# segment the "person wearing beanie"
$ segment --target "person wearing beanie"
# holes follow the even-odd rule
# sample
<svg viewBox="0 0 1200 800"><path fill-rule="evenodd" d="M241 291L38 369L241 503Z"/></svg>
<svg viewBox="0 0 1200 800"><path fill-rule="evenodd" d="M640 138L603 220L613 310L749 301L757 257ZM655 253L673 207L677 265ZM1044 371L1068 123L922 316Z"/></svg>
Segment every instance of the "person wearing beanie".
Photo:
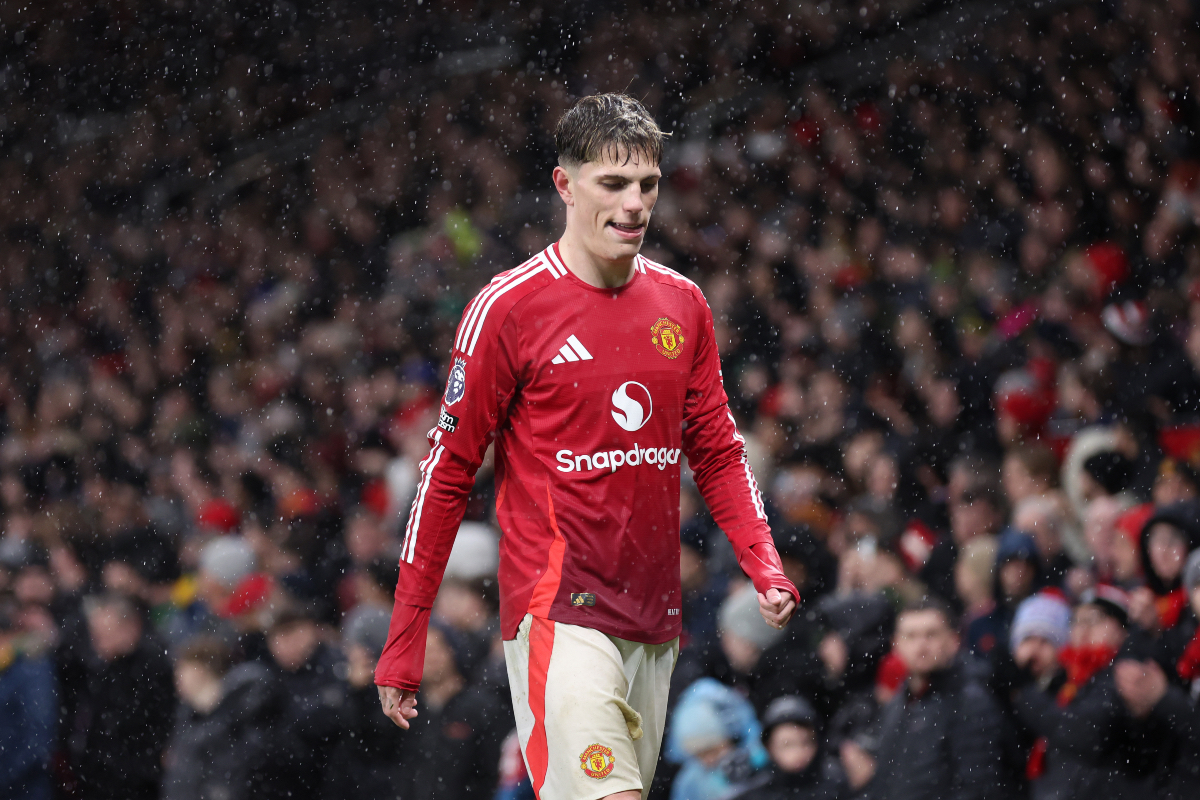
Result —
<svg viewBox="0 0 1200 800"><path fill-rule="evenodd" d="M1027 770L1034 798L1089 798L1095 796L1130 799L1145 797L1145 777L1151 773L1160 755L1155 751L1159 743L1130 713L1118 695L1113 665L1118 653L1133 654L1137 648L1129 634L1128 595L1116 587L1100 585L1083 593L1073 617L1067 642L1058 656L1064 670L1064 679L1053 695L1031 680L1016 691L1013 704L1018 720L1040 741L1031 754Z"/></svg>
<svg viewBox="0 0 1200 800"><path fill-rule="evenodd" d="M711 678L701 678L688 686L681 695L671 716L665 742L665 758L682 766L671 785L670 800L722 800L752 784L756 774L768 764L768 755L762 743L762 729L752 706L735 690Z"/></svg>
<svg viewBox="0 0 1200 800"><path fill-rule="evenodd" d="M827 756L822 739L818 714L811 704L802 697L792 695L778 698L771 703L762 717L762 738L771 761L769 768L750 786L736 796L736 800L838 800L849 796L849 786L840 762Z"/></svg>

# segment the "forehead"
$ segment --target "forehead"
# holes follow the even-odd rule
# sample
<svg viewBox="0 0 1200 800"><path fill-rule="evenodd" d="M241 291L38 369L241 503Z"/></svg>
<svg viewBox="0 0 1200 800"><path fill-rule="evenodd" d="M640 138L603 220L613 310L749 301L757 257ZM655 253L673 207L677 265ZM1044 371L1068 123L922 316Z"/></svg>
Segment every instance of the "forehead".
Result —
<svg viewBox="0 0 1200 800"><path fill-rule="evenodd" d="M937 629L949 630L949 626L941 611L934 609L924 609L917 611L908 611L902 612L897 620L896 626L898 632L926 631L931 632Z"/></svg>
<svg viewBox="0 0 1200 800"><path fill-rule="evenodd" d="M627 148L622 146L617 148L605 147L599 159L586 162L579 167L580 176L593 177L607 175L615 175L631 180L640 180L653 176L662 176L659 164L644 150Z"/></svg>

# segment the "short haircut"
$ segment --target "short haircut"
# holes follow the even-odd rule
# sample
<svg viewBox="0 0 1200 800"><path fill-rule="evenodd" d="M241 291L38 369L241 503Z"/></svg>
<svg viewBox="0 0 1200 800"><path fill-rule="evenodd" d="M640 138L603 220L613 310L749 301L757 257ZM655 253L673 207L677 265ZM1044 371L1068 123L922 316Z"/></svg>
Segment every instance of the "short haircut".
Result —
<svg viewBox="0 0 1200 800"><path fill-rule="evenodd" d="M590 162L601 162L606 156L617 161L623 152L626 163L637 153L644 153L655 164L661 163L664 141L669 135L661 130L645 108L637 99L621 93L607 93L582 97L558 120L554 137L560 165L571 168Z"/></svg>
<svg viewBox="0 0 1200 800"><path fill-rule="evenodd" d="M897 622L902 615L927 611L936 611L941 615L951 631L957 632L959 625L959 617L950 604L940 597L933 595L925 595L909 601L902 606L897 616Z"/></svg>
<svg viewBox="0 0 1200 800"><path fill-rule="evenodd" d="M187 662L197 664L211 672L218 677L224 676L229 670L233 663L233 656L230 647L217 637L203 634L194 637L185 644L178 657L178 663Z"/></svg>

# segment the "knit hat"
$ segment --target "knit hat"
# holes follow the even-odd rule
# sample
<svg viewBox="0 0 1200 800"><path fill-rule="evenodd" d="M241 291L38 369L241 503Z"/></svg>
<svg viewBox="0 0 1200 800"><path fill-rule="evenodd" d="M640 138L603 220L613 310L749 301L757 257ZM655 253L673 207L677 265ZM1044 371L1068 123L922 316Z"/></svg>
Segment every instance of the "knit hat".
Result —
<svg viewBox="0 0 1200 800"><path fill-rule="evenodd" d="M721 744L733 741L735 737L731 734L714 704L706 702L692 702L678 706L671 724L679 731L679 743L687 754L694 756Z"/></svg>
<svg viewBox="0 0 1200 800"><path fill-rule="evenodd" d="M344 638L347 643L361 646L377 659L386 645L390 622L390 614L378 606L360 605L347 616L343 629Z"/></svg>
<svg viewBox="0 0 1200 800"><path fill-rule="evenodd" d="M1120 303L1113 303L1106 306L1101 313L1101 319L1106 329L1122 342L1128 345L1143 346L1150 344L1153 340L1153 332L1150 325L1150 316L1145 303L1138 301L1128 301Z"/></svg>
<svg viewBox="0 0 1200 800"><path fill-rule="evenodd" d="M1084 592L1080 597L1080 604L1094 606L1103 613L1114 619L1124 627L1128 627L1128 613L1129 601L1127 593L1117 587L1102 584Z"/></svg>
<svg viewBox="0 0 1200 800"><path fill-rule="evenodd" d="M254 571L256 564L255 554L250 546L239 536L219 536L208 542L201 551L199 562L201 572L215 580L226 589L233 589L241 580Z"/></svg>
<svg viewBox="0 0 1200 800"><path fill-rule="evenodd" d="M1021 560L1037 565L1040 561L1035 542L1031 535L1008 527L998 539L995 564L998 567L1012 560Z"/></svg>
<svg viewBox="0 0 1200 800"><path fill-rule="evenodd" d="M1033 636L1044 638L1058 648L1064 647L1068 639L1071 615L1071 608L1064 599L1054 594L1040 593L1027 598L1018 606L1012 625L1010 635L1010 647L1014 653L1019 645L1026 639Z"/></svg>
<svg viewBox="0 0 1200 800"><path fill-rule="evenodd" d="M496 576L499 564L498 538L493 529L485 523L467 521L461 524L445 568L445 577L467 581Z"/></svg>
<svg viewBox="0 0 1200 800"><path fill-rule="evenodd" d="M800 696L790 695L777 698L769 704L762 718L763 731L762 736L764 743L768 739L772 730L780 724L789 723L816 730L819 724L819 718L815 709L809 702Z"/></svg>
<svg viewBox="0 0 1200 800"><path fill-rule="evenodd" d="M1200 584L1200 548L1192 551L1186 562L1183 574L1183 584L1189 594L1193 592Z"/></svg>
<svg viewBox="0 0 1200 800"><path fill-rule="evenodd" d="M769 625L761 616L757 592L751 586L746 588L727 598L720 607L718 623L721 633L730 632L747 640L762 650L766 650L782 638L784 632Z"/></svg>

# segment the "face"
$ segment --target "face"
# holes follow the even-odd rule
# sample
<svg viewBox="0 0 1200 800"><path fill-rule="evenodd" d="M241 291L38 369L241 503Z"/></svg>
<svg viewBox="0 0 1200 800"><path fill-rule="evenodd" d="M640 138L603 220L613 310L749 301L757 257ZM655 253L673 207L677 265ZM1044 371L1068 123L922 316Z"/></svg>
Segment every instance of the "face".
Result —
<svg viewBox="0 0 1200 800"><path fill-rule="evenodd" d="M1124 642L1126 635L1124 628L1115 620L1092 605L1082 605L1076 610L1071 630L1071 643L1078 647L1118 647Z"/></svg>
<svg viewBox="0 0 1200 800"><path fill-rule="evenodd" d="M1040 636L1028 636L1019 643L1014 654L1014 659L1018 666L1027 667L1034 676L1038 678L1044 677L1055 669L1057 662L1058 651L1052 642Z"/></svg>
<svg viewBox="0 0 1200 800"><path fill-rule="evenodd" d="M276 663L285 670L294 672L304 666L319 643L319 635L316 625L307 621L301 621L272 632L268 638L268 647Z"/></svg>
<svg viewBox="0 0 1200 800"><path fill-rule="evenodd" d="M124 618L117 608L100 607L91 612L87 618L90 637L95 652L104 662L110 662L134 652L141 638L142 628L140 620L133 618Z"/></svg>
<svg viewBox="0 0 1200 800"><path fill-rule="evenodd" d="M912 676L923 677L951 665L959 649L959 636L952 630L941 612L933 609L903 612L897 620L894 648Z"/></svg>
<svg viewBox="0 0 1200 800"><path fill-rule="evenodd" d="M1172 583L1181 576L1187 553L1187 544L1176 528L1162 523L1154 525L1150 532L1148 542L1148 553L1151 566L1160 579L1167 583Z"/></svg>
<svg viewBox="0 0 1200 800"><path fill-rule="evenodd" d="M219 683L219 679L214 676L212 672L200 664L189 661L180 661L175 668L175 683L178 694L182 700L194 709L204 712L210 710L213 682Z"/></svg>
<svg viewBox="0 0 1200 800"><path fill-rule="evenodd" d="M954 541L960 545L981 534L991 533L995 526L995 512L990 502L980 499L976 499L970 502L961 501L953 503L950 507L951 531Z"/></svg>
<svg viewBox="0 0 1200 800"><path fill-rule="evenodd" d="M573 168L555 167L553 181L568 208L568 229L592 256L602 261L615 261L633 258L640 250L651 214L658 197L661 170L645 153L621 151L614 160L609 154L603 161L588 162Z"/></svg>
<svg viewBox="0 0 1200 800"><path fill-rule="evenodd" d="M1013 559L1006 562L1001 566L999 574L1001 588L1006 598L1011 601L1023 599L1028 596L1031 590L1034 578L1034 568L1027 562L1021 559Z"/></svg>
<svg viewBox="0 0 1200 800"><path fill-rule="evenodd" d="M790 773L802 772L811 763L817 752L817 745L815 733L811 728L803 727L793 723L783 723L773 729L768 739L767 748L772 760L782 771Z"/></svg>

